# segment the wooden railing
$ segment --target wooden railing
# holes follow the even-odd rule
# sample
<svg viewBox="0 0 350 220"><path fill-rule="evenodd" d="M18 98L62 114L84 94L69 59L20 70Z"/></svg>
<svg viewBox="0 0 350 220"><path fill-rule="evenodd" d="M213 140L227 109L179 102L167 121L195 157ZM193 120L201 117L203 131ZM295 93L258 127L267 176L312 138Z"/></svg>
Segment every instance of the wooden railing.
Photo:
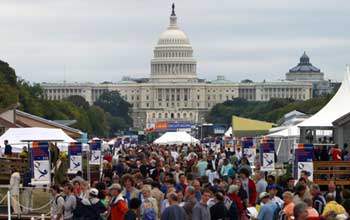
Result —
<svg viewBox="0 0 350 220"><path fill-rule="evenodd" d="M337 185L350 185L350 161L316 161L313 163L314 169L313 178L315 183L319 185L328 185L329 181L333 180Z"/></svg>

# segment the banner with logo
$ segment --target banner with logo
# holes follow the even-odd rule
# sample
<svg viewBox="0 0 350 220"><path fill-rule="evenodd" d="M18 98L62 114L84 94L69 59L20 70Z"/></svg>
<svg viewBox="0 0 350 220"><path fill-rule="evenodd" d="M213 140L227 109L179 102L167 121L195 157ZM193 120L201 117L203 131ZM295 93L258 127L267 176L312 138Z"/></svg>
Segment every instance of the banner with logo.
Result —
<svg viewBox="0 0 350 220"><path fill-rule="evenodd" d="M271 140L263 139L260 144L260 160L261 170L264 171L271 171L275 169L275 145L273 140Z"/></svg>
<svg viewBox="0 0 350 220"><path fill-rule="evenodd" d="M247 137L243 138L242 139L243 155L244 153L247 157L250 164L250 165L254 165L256 154L256 149L254 143L254 138L245 138Z"/></svg>
<svg viewBox="0 0 350 220"><path fill-rule="evenodd" d="M68 173L72 174L76 174L78 171L82 171L82 143L80 142L70 142L68 148L68 161L69 159L68 166L69 166Z"/></svg>
<svg viewBox="0 0 350 220"><path fill-rule="evenodd" d="M313 144L297 144L295 150L295 156L294 171L294 175L298 180L301 176L301 172L305 170L308 175L308 179L313 182L313 164L314 152L314 148Z"/></svg>
<svg viewBox="0 0 350 220"><path fill-rule="evenodd" d="M92 165L100 165L101 161L101 140L93 140L89 143L90 147L90 159L89 164Z"/></svg>
<svg viewBox="0 0 350 220"><path fill-rule="evenodd" d="M50 161L49 154L49 143L47 142L32 142L31 153L31 161L32 175L31 184L34 185L50 185L51 175Z"/></svg>

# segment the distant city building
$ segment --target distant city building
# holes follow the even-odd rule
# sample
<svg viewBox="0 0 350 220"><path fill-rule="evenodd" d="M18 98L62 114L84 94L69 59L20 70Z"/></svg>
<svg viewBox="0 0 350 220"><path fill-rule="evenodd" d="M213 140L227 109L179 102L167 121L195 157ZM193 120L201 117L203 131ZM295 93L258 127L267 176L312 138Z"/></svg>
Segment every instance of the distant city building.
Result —
<svg viewBox="0 0 350 220"><path fill-rule="evenodd" d="M100 95L107 91L118 90L122 97L127 101L132 104L132 115L135 127L155 127L156 123L163 122L203 123L205 114L214 106L219 103L239 97L252 101L267 101L273 98L290 98L298 100L306 100L312 98L312 83L308 82L296 82L290 81L270 82L248 83L236 83L226 80L224 76L218 76L216 80L208 81L198 78L197 73L197 63L193 56L193 50L186 34L177 26L177 17L173 6L170 18L170 23L166 31L161 34L154 50L154 56L151 62L151 71L150 78L134 79L128 77L124 77L117 83L103 83L99 84L91 83L41 83L47 99L54 100L60 100L68 97L72 95L79 95L84 97L91 105L98 99Z"/></svg>
<svg viewBox="0 0 350 220"><path fill-rule="evenodd" d="M306 53L307 52L304 52L300 59L300 60L299 64L291 69L290 69L288 73L286 73L286 80L292 81L305 82L311 82L313 85L313 95L314 97L318 97L322 95L331 93L333 91L333 87L331 85L330 81L324 80L324 73L320 71L320 69L314 66L310 63L310 59Z"/></svg>

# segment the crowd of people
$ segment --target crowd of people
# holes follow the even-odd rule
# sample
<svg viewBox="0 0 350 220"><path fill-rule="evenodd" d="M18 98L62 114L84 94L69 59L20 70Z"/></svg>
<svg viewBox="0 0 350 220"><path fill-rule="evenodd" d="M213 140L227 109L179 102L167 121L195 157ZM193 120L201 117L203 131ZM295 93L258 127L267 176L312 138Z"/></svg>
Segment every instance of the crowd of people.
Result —
<svg viewBox="0 0 350 220"><path fill-rule="evenodd" d="M108 219L115 220L119 219L136 220L178 220L182 219L205 220L245 220L249 219L268 220L281 219L286 220L327 219L348 219L350 209L350 191L346 189L339 191L334 182L330 181L328 185L328 192L323 194L318 186L309 180L308 172L302 171L300 179L296 180L291 177L284 181L259 170L259 164L250 164L246 155L230 151L213 149L209 147L189 146L141 146L118 149L114 157L110 152L105 154L103 164L103 173L100 180L95 180L90 183L83 179L80 172L72 179L59 186L55 185L50 188L53 198L51 215L53 219Z"/></svg>

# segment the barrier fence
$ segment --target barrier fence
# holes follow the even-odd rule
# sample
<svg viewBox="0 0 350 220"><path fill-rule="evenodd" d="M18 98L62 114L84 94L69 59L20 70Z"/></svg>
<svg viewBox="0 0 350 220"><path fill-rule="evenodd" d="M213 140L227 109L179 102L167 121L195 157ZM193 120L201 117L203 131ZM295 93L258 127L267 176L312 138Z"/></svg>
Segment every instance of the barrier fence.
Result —
<svg viewBox="0 0 350 220"><path fill-rule="evenodd" d="M46 216L50 215L50 209L52 201L51 196L49 192L49 188L43 187L21 187L19 191L19 195L12 195L9 190L7 186L0 186L0 214L4 215L5 213L11 220L11 213L17 215L29 215L33 216L34 215L38 217L33 217L30 219L45 219Z"/></svg>

